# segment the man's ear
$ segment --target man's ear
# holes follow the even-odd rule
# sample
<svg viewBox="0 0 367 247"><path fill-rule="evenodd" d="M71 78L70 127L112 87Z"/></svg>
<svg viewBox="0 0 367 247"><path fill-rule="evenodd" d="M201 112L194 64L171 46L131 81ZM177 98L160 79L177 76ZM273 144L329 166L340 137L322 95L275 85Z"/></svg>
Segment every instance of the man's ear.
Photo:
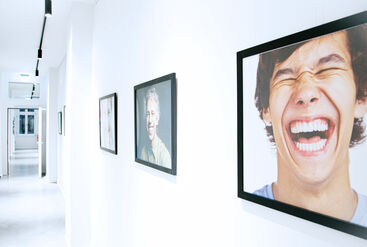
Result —
<svg viewBox="0 0 367 247"><path fill-rule="evenodd" d="M363 99L361 100L357 100L355 105L355 109L354 116L356 118L360 118L364 117L364 116L367 112L367 99Z"/></svg>
<svg viewBox="0 0 367 247"><path fill-rule="evenodd" d="M269 108L265 108L267 109L263 109L262 112L262 116L263 120L269 123L271 123L271 116Z"/></svg>

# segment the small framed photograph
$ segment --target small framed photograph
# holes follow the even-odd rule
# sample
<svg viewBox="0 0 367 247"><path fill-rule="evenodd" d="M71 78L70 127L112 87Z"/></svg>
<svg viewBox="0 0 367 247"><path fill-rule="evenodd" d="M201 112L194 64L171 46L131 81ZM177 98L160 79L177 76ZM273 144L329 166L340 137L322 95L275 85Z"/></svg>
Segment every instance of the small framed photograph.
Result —
<svg viewBox="0 0 367 247"><path fill-rule="evenodd" d="M176 95L176 75L173 73L161 77L138 85L134 87L135 128L135 161L142 164L176 176L176 118L176 106L177 102Z"/></svg>
<svg viewBox="0 0 367 247"><path fill-rule="evenodd" d="M367 108L367 11L366 11L241 51L237 53L237 81L238 157L238 197L332 228L367 239L367 171L366 160L367 142L366 138Z"/></svg>
<svg viewBox="0 0 367 247"><path fill-rule="evenodd" d="M62 113L60 110L58 113L58 134L61 135L62 135L63 131L62 132L63 128L63 122Z"/></svg>
<svg viewBox="0 0 367 247"><path fill-rule="evenodd" d="M114 154L117 154L117 95L118 94L115 93L99 98L99 125L100 147L101 149Z"/></svg>

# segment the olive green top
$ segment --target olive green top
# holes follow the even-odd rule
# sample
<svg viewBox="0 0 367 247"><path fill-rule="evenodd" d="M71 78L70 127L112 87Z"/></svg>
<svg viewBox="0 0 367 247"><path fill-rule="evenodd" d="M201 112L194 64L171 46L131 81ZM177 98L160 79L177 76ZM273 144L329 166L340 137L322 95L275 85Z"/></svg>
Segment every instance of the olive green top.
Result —
<svg viewBox="0 0 367 247"><path fill-rule="evenodd" d="M142 160L144 160L167 168L171 168L171 158L170 154L165 145L158 136L155 136L154 140L154 148L152 148L152 146L150 142L145 144L142 149L140 155Z"/></svg>

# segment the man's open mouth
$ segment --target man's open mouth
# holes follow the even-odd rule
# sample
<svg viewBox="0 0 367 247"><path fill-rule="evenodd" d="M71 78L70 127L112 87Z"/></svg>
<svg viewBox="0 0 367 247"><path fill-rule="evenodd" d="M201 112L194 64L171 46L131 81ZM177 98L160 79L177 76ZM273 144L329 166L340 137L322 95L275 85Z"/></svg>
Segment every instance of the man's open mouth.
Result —
<svg viewBox="0 0 367 247"><path fill-rule="evenodd" d="M319 118L309 121L297 120L290 122L289 126L289 130L290 136L297 149L302 152L315 152L323 150L325 147L329 138L333 128L331 125L331 121L324 118Z"/></svg>

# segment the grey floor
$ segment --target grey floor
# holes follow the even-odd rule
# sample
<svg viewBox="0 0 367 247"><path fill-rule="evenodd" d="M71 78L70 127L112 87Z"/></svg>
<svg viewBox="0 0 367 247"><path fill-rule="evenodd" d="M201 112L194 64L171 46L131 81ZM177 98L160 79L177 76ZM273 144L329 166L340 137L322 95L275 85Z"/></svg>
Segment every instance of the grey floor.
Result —
<svg viewBox="0 0 367 247"><path fill-rule="evenodd" d="M38 176L38 156L36 150L28 150L26 151L17 151L11 160L10 167L10 177L1 177L0 182L0 246L5 247L26 247L30 246L35 247L51 247L65 247L65 218L64 199L57 184L47 182L45 178L40 179Z"/></svg>

